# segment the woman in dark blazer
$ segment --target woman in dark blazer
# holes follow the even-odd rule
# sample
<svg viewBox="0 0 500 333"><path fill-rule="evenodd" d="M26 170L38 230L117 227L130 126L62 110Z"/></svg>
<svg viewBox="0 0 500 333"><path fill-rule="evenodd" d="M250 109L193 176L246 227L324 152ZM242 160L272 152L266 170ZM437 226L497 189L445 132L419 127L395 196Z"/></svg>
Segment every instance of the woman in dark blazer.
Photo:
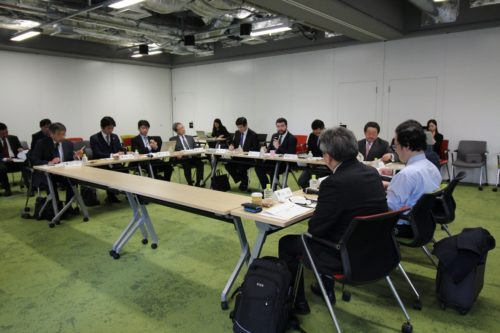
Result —
<svg viewBox="0 0 500 333"><path fill-rule="evenodd" d="M222 123L220 119L219 118L215 118L213 124L213 128L211 136L215 138L227 138L229 137L229 133L226 128Z"/></svg>
<svg viewBox="0 0 500 333"><path fill-rule="evenodd" d="M433 151L440 156L442 142L443 140L443 135L440 133L438 131L437 123L435 119L430 119L427 123L427 130L430 131L435 141L435 143L433 146Z"/></svg>

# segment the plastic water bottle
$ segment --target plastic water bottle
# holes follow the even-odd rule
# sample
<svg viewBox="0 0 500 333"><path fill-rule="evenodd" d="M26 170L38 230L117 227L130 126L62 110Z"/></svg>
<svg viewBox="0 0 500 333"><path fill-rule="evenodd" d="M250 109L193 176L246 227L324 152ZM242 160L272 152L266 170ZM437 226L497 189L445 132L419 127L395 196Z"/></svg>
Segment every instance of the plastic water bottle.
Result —
<svg viewBox="0 0 500 333"><path fill-rule="evenodd" d="M315 176L314 173L309 181L309 188L314 189L318 189L319 185L319 181L317 180L316 175Z"/></svg>
<svg viewBox="0 0 500 333"><path fill-rule="evenodd" d="M267 206L270 206L272 203L273 191L271 188L271 184L267 184L265 189L264 190L263 204Z"/></svg>
<svg viewBox="0 0 500 333"><path fill-rule="evenodd" d="M310 159L314 158L313 157L312 151L309 151L308 154L307 158Z"/></svg>
<svg viewBox="0 0 500 333"><path fill-rule="evenodd" d="M88 162L88 158L86 154L84 153L82 157L82 161L83 163L87 163Z"/></svg>
<svg viewBox="0 0 500 333"><path fill-rule="evenodd" d="M138 156L139 154L138 150L136 149L134 153L135 156Z"/></svg>

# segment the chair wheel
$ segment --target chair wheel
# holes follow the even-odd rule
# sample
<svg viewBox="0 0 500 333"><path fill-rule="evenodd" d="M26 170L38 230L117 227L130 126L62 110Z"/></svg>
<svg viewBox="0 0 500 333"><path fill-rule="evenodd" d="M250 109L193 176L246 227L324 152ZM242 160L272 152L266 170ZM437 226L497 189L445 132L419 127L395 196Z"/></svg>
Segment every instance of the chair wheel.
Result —
<svg viewBox="0 0 500 333"><path fill-rule="evenodd" d="M483 191L483 187L481 186L479 186L478 189L479 191Z"/></svg>
<svg viewBox="0 0 500 333"><path fill-rule="evenodd" d="M412 325L408 322L407 322L402 325L402 330L401 328L402 333L412 333L413 329Z"/></svg>
<svg viewBox="0 0 500 333"><path fill-rule="evenodd" d="M222 310L226 310L230 308L229 307L228 301L222 301L221 304L221 308Z"/></svg>
<svg viewBox="0 0 500 333"><path fill-rule="evenodd" d="M152 243L151 246L152 249L156 249L158 246L158 244L154 243Z"/></svg>
<svg viewBox="0 0 500 333"><path fill-rule="evenodd" d="M142 244L145 244L143 245L148 244L148 239L142 239Z"/></svg>
<svg viewBox="0 0 500 333"><path fill-rule="evenodd" d="M115 250L110 250L112 251L109 251L110 256L111 256L116 260L120 258L120 254L114 251Z"/></svg>
<svg viewBox="0 0 500 333"><path fill-rule="evenodd" d="M89 220L89 218L88 217L84 217L83 220L84 222L88 222Z"/></svg>
<svg viewBox="0 0 500 333"><path fill-rule="evenodd" d="M56 227L55 226L55 223L49 223L49 227L52 228Z"/></svg>
<svg viewBox="0 0 500 333"><path fill-rule="evenodd" d="M349 302L351 298L351 293L346 291L343 291L342 294L342 300L346 302Z"/></svg>
<svg viewBox="0 0 500 333"><path fill-rule="evenodd" d="M423 310L422 309L422 304L420 300L417 301L413 304L413 308L419 311Z"/></svg>

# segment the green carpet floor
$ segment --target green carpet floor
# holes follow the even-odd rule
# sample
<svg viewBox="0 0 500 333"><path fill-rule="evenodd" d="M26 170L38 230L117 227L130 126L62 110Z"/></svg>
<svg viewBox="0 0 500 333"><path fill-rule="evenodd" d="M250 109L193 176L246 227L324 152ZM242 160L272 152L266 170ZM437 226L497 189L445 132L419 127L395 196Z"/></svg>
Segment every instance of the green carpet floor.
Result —
<svg viewBox="0 0 500 333"><path fill-rule="evenodd" d="M160 239L159 246L156 250L141 244L138 234L126 245L121 260L114 260L107 254L113 243L130 219L131 211L126 202L89 208L91 220L85 224L79 215L50 230L45 221L23 220L20 216L25 196L17 189L14 196L0 199L0 333L23 332L231 332L232 326L228 312L220 310L220 292L237 259L239 245L233 228L230 224L152 204L147 206ZM489 252L484 288L477 302L469 314L462 316L452 309L441 310L434 291L435 271L421 250L414 249L402 249L403 264L423 296L423 310L419 311L412 309L413 297L399 272L393 272L392 278L410 313L415 332L468 332L499 332L500 326L497 321L500 314L500 255L498 249ZM335 308L341 326L345 332L399 332L404 318L384 281L368 286L349 288L353 299L348 303L339 301ZM450 228L455 234L465 227L480 226L487 228L500 242L500 193L493 193L488 187L481 193L476 187L461 185L456 190L455 195L458 205L457 218ZM312 313L301 317L302 325L307 332L334 332L330 319L322 300L306 290ZM266 242L262 255L277 255L277 242L284 233L301 233L307 228L305 222L271 235ZM249 240L253 242L257 229L252 221L244 221ZM314 281L311 272L306 272L306 285ZM439 230L436 234L436 240L444 237L445 233ZM99 191L102 202L103 191ZM341 290L337 287L337 298Z"/></svg>

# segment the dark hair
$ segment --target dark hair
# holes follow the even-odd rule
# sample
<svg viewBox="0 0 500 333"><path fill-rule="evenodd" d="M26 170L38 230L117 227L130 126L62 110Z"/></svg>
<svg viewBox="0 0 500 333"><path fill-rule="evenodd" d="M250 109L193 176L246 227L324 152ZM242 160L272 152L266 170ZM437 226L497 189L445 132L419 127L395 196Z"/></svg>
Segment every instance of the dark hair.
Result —
<svg viewBox="0 0 500 333"><path fill-rule="evenodd" d="M426 135L421 125L418 121L412 120L407 120L399 125L396 129L396 134L398 143L403 147L408 147L412 151L421 151L425 150L427 146L426 139Z"/></svg>
<svg viewBox="0 0 500 333"><path fill-rule="evenodd" d="M237 117L236 123L235 121L236 125L237 126L247 126L247 119L244 117L239 117L238 119Z"/></svg>
<svg viewBox="0 0 500 333"><path fill-rule="evenodd" d="M355 136L353 132L343 127L336 127L334 128L328 129L321 134L320 139L320 148L323 153L327 153L335 160L339 162L356 158L358 154L358 144Z"/></svg>
<svg viewBox="0 0 500 333"><path fill-rule="evenodd" d="M366 124L364 127L364 132L366 132L369 127L375 128L377 131L377 135L380 131L380 127L378 123L371 121L367 123Z"/></svg>
<svg viewBox="0 0 500 333"><path fill-rule="evenodd" d="M49 127L49 131L53 134L57 133L55 132L66 131L66 127L61 123L57 122L53 123L52 122L50 126Z"/></svg>
<svg viewBox="0 0 500 333"><path fill-rule="evenodd" d="M276 120L276 124L280 123L284 123L287 127L287 120L284 118L281 117Z"/></svg>
<svg viewBox="0 0 500 333"><path fill-rule="evenodd" d="M6 124L2 123L0 123L0 130L7 130L7 128Z"/></svg>
<svg viewBox="0 0 500 333"><path fill-rule="evenodd" d="M174 122L172 126L172 130L177 133L177 129L178 125L182 124L179 122Z"/></svg>
<svg viewBox="0 0 500 333"><path fill-rule="evenodd" d="M144 126L148 128L150 128L150 125L148 121L146 120L140 120L138 123L138 127L140 130L140 127Z"/></svg>
<svg viewBox="0 0 500 333"><path fill-rule="evenodd" d="M313 121L311 125L312 130L320 129L324 129L325 127L324 122L321 120L317 119Z"/></svg>
<svg viewBox="0 0 500 333"><path fill-rule="evenodd" d="M431 123L435 125L436 127L436 133L439 133L438 129L437 122L435 119L432 119L428 120L427 124L426 129L429 130L429 126Z"/></svg>
<svg viewBox="0 0 500 333"><path fill-rule="evenodd" d="M110 126L116 127L116 124L113 118L108 116L106 116L102 118L100 122L101 129L104 129L106 127L112 125Z"/></svg>
<svg viewBox="0 0 500 333"><path fill-rule="evenodd" d="M51 120L46 118L47 119L43 119L39 122L39 126L40 128L51 125L52 121L51 123Z"/></svg>
<svg viewBox="0 0 500 333"><path fill-rule="evenodd" d="M217 123L219 124L219 129L221 129L221 131L224 127L220 119L219 118L215 118L213 122L214 124ZM214 125L213 127L213 131L217 130L216 129Z"/></svg>

